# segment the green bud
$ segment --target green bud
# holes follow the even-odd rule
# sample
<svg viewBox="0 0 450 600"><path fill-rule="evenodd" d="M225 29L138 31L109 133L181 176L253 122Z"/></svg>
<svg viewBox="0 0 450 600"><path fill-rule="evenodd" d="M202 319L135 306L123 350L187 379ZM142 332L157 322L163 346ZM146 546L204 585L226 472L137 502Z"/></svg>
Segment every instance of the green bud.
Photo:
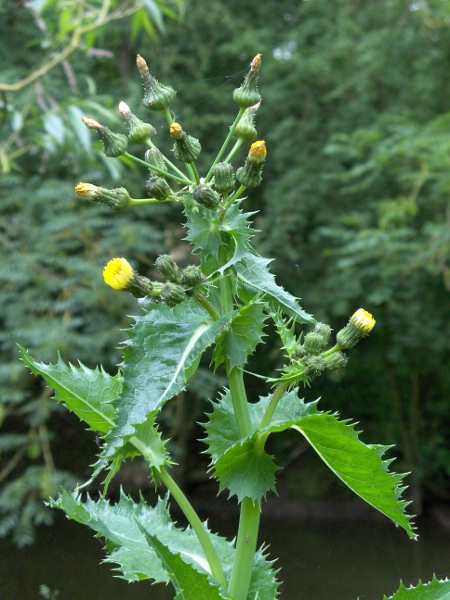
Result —
<svg viewBox="0 0 450 600"><path fill-rule="evenodd" d="M161 294L162 298L168 306L174 306L184 301L186 297L186 293L183 287L174 283L169 282L165 284Z"/></svg>
<svg viewBox="0 0 450 600"><path fill-rule="evenodd" d="M317 355L310 355L303 360L305 367L305 371L307 375L315 376L320 375L325 368L325 364L324 360L321 356Z"/></svg>
<svg viewBox="0 0 450 600"><path fill-rule="evenodd" d="M111 157L118 157L125 153L128 145L128 139L126 135L114 133L107 127L102 125L93 119L82 117L83 123L90 129L97 131L103 143L103 151L106 156Z"/></svg>
<svg viewBox="0 0 450 600"><path fill-rule="evenodd" d="M229 163L225 162L222 162L215 165L214 170L214 179L215 181L214 186L217 191L223 193L223 192L228 193L233 189L235 182L235 178L233 166Z"/></svg>
<svg viewBox="0 0 450 600"><path fill-rule="evenodd" d="M323 357L324 367L326 370L333 371L343 368L346 366L348 360L345 354L341 352L335 352L330 355Z"/></svg>
<svg viewBox="0 0 450 600"><path fill-rule="evenodd" d="M159 83L150 73L146 62L139 54L136 61L139 71L143 80L144 88L144 94L143 103L145 107L151 110L162 111L167 110L176 94L175 90L169 86L165 86Z"/></svg>
<svg viewBox="0 0 450 600"><path fill-rule="evenodd" d="M200 184L194 189L193 193L193 197L196 202L209 209L213 209L219 204L220 198L218 194L207 184Z"/></svg>
<svg viewBox="0 0 450 600"><path fill-rule="evenodd" d="M323 337L319 334L315 332L311 332L306 335L303 346L304 349L307 354L318 354L323 350L324 346Z"/></svg>
<svg viewBox="0 0 450 600"><path fill-rule="evenodd" d="M325 347L328 343L330 338L331 332L331 328L328 324L322 323L316 323L314 330L314 332L321 336L323 340L323 347Z"/></svg>
<svg viewBox="0 0 450 600"><path fill-rule="evenodd" d="M158 257L155 263L155 265L160 274L168 281L175 283L180 283L180 271L178 266L170 255L165 254Z"/></svg>
<svg viewBox="0 0 450 600"><path fill-rule="evenodd" d="M255 139L257 135L257 131L254 124L255 116L256 112L260 105L260 102L254 106L247 108L235 129L233 133L233 136L240 139L244 142L251 142Z"/></svg>
<svg viewBox="0 0 450 600"><path fill-rule="evenodd" d="M81 197L110 206L114 211L118 211L122 210L128 206L131 199L126 189L122 188L108 189L90 184L80 182L75 188L76 193Z"/></svg>
<svg viewBox="0 0 450 600"><path fill-rule="evenodd" d="M165 163L163 155L159 149L154 146L146 151L144 156L145 160L149 165L154 166L161 170L166 170Z"/></svg>
<svg viewBox="0 0 450 600"><path fill-rule="evenodd" d="M164 200L172 195L172 191L166 180L161 177L157 176L151 176L146 183L146 189L148 193L150 198L154 198L158 200Z"/></svg>
<svg viewBox="0 0 450 600"><path fill-rule="evenodd" d="M201 270L198 266L190 265L184 269L182 273L181 279L181 283L188 288L192 288L198 285L202 282L204 276Z"/></svg>
<svg viewBox="0 0 450 600"><path fill-rule="evenodd" d="M144 122L134 115L130 110L128 106L125 102L120 102L119 107L119 111L125 120L129 130L128 137L132 142L142 144L144 143L154 135L154 129L152 125Z"/></svg>
<svg viewBox="0 0 450 600"><path fill-rule="evenodd" d="M252 61L250 70L247 74L243 83L240 88L234 90L233 94L233 98L241 108L247 108L255 105L262 99L257 88L257 80L261 62L261 54L258 54Z"/></svg>
<svg viewBox="0 0 450 600"><path fill-rule="evenodd" d="M197 159L201 152L201 145L199 140L185 133L179 123L173 123L170 127L170 135L174 138L175 142L173 150L175 156L180 162L191 163Z"/></svg>

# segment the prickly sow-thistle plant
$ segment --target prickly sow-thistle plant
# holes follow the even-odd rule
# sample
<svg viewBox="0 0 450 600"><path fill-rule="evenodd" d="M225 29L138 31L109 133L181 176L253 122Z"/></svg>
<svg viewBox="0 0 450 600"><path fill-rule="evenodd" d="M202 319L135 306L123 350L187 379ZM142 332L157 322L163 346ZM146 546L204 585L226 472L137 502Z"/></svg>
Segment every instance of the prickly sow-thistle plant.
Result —
<svg viewBox="0 0 450 600"><path fill-rule="evenodd" d="M263 258L252 247L251 213L245 213L245 191L260 184L266 153L265 141L256 141L255 114L261 98L256 85L262 57L257 54L241 87L232 95L240 108L226 139L209 171L201 178L194 163L201 152L201 143L173 120L170 106L176 91L153 78L143 57L136 60L144 84L144 106L163 115L168 123L177 165L159 151L153 139L154 128L134 115L124 102L118 107L129 128L128 137L113 132L93 119L82 120L101 137L106 155L116 158L123 155L146 168L148 198L132 199L125 188L107 189L83 182L75 187L81 197L106 204L116 211L143 204L174 202L183 206L187 235L196 263L181 269L170 255L160 256L155 264L163 280L153 281L137 273L125 258L113 258L104 269L104 282L116 290L129 292L141 300L142 310L128 333L122 366L114 377L100 369L38 363L22 348L22 357L33 373L42 375L55 390L55 398L77 414L103 441L93 478L106 471L103 494L96 502L80 490L64 491L51 504L105 538L109 561L118 564L122 576L130 582L149 578L156 582L172 582L178 600L272 600L277 597L277 574L263 549L256 549L262 502L269 491L274 491L277 466L264 447L269 436L292 428L305 437L324 462L349 488L404 529L412 539L417 537L401 496L402 476L388 471L389 460L381 459L386 448L362 443L354 425L318 408L318 402L305 403L299 396L299 388L326 371L346 366L345 352L371 332L376 320L364 309L357 310L330 345L331 327L317 321L300 307L297 299L277 284L269 268L270 260ZM229 387L212 403L204 425L212 475L240 503L240 521L236 541L232 543L208 530L170 474L171 460L158 427L158 414L164 405L188 386L204 351L213 346L213 367L225 366ZM155 485L163 483L191 526L183 530L172 522L168 509L168 496L149 507L142 498L138 504L123 494L114 505L106 499L108 485L126 458L142 455L147 462ZM243 374L247 359L262 342L264 326L271 319L282 343L285 365L277 378L266 378L269 395L249 404ZM128 139L148 146L144 161L127 153ZM244 163L235 171L231 161L239 148L252 142ZM307 326L310 331L297 335L298 324Z"/></svg>

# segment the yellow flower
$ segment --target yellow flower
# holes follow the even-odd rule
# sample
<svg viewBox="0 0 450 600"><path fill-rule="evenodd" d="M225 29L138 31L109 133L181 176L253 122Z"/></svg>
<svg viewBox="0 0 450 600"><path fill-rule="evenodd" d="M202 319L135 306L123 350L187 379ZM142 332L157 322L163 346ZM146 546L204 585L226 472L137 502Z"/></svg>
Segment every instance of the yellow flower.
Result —
<svg viewBox="0 0 450 600"><path fill-rule="evenodd" d="M105 283L114 289L120 291L130 289L135 282L136 276L131 266L125 258L114 258L108 262L103 271L103 275Z"/></svg>
<svg viewBox="0 0 450 600"><path fill-rule="evenodd" d="M254 162L259 163L263 162L266 158L267 152L265 141L257 141L252 144L248 154L248 158Z"/></svg>
<svg viewBox="0 0 450 600"><path fill-rule="evenodd" d="M100 188L92 184L80 182L75 188L76 193L81 197L89 199L92 199L96 197L100 191Z"/></svg>
<svg viewBox="0 0 450 600"><path fill-rule="evenodd" d="M170 129L169 131L171 136L175 139L181 139L183 135L183 130L180 124L175 122L170 125Z"/></svg>
<svg viewBox="0 0 450 600"><path fill-rule="evenodd" d="M353 314L350 320L353 324L359 331L365 335L367 335L371 332L375 325L376 321L370 313L364 309L360 308Z"/></svg>

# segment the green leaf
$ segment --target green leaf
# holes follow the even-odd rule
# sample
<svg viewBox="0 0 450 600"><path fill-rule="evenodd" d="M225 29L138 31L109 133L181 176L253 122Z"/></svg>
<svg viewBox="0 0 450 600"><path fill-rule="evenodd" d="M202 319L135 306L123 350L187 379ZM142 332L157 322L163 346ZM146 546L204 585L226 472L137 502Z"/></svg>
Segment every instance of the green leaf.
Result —
<svg viewBox="0 0 450 600"><path fill-rule="evenodd" d="M149 545L153 547L161 562L166 572L170 574L170 578L179 598L186 600L225 600L230 598L223 590L216 580L206 573L199 573L190 562L186 562L180 553L171 551L169 547L161 542L157 537L148 533L145 528L138 524L139 528L144 534Z"/></svg>
<svg viewBox="0 0 450 600"><path fill-rule="evenodd" d="M252 421L255 426L255 432L251 435L241 439L239 433L235 416L230 392L227 390L214 405L214 410L210 417L210 422L204 425L208 435L204 441L208 446L207 452L212 458L211 465L219 481L220 491L227 488L231 495L236 495L239 502L245 497L249 497L256 502L260 502L266 495L268 491L275 491L275 474L278 469L270 455L256 447L257 438L259 434L257 427L262 417L264 410L263 403L249 405Z"/></svg>
<svg viewBox="0 0 450 600"><path fill-rule="evenodd" d="M432 582L422 584L420 581L416 587L412 586L406 588L401 581L399 589L394 595L388 597L384 596L382 600L448 600L450 597L450 582L448 579L442 580L438 580L434 574Z"/></svg>
<svg viewBox="0 0 450 600"><path fill-rule="evenodd" d="M325 463L351 490L372 506L405 529L411 539L416 539L417 535L411 522L412 517L404 512L409 502L399 499L406 486L401 486L403 474L398 474L388 471L388 467L392 460L382 460L382 456L391 447L376 445L366 445L358 437L359 433L355 431L355 424L351 424L347 421L339 421L335 415L318 412L314 414L310 414L299 419L292 428L302 433ZM276 410L274 417L278 414Z"/></svg>
<svg viewBox="0 0 450 600"><path fill-rule="evenodd" d="M239 203L234 204L227 212L223 220L217 216L214 216L214 212L195 204L186 203L187 227L189 231L187 238L193 244L195 252L200 255L203 271L210 276L218 272L222 274L229 268L241 260L249 253L253 253L249 240L255 233L251 226L249 219L254 213L243 213L239 207ZM222 247L228 250L230 258L224 265L219 258L219 251Z"/></svg>
<svg viewBox="0 0 450 600"><path fill-rule="evenodd" d="M142 317L135 317L135 324L129 331L129 339L125 344L123 368L123 390L117 408L116 427L109 433L102 458L109 459L134 435L138 426L148 420L152 420L166 402L178 394L185 388L188 375L192 375L191 367L208 347L213 343L235 313L231 313L214 322L203 308L199 307L191 298L179 305L171 307L162 304Z"/></svg>
<svg viewBox="0 0 450 600"><path fill-rule="evenodd" d="M317 411L317 402L305 404L297 395L298 390L292 390L280 400L268 427L259 430L259 425L270 401L270 396L248 406L255 431L245 438L240 439L230 393L223 394L215 406L209 422L204 425L208 435L204 441L208 446L207 452L212 458L211 464L219 480L221 489L226 487L241 500L246 495L258 502L268 490L274 490L274 477L277 467L270 456L260 450L256 442L261 433L265 436L292 428L302 433L329 468L356 494L403 528L413 540L417 537L411 522L412 517L403 512L409 503L399 499L405 487L401 486L403 475L389 472L388 467L392 460L381 460L388 446L366 445L360 441L353 425L345 421L339 421L335 415Z"/></svg>
<svg viewBox="0 0 450 600"><path fill-rule="evenodd" d="M256 552L255 557L249 591L248 598L259 600L275 600L278 596L277 591L280 583L277 579L277 574L280 569L274 569L272 565L276 562L275 560L271 561L267 558L266 548L264 546Z"/></svg>
<svg viewBox="0 0 450 600"><path fill-rule="evenodd" d="M277 284L274 276L267 267L272 259L266 259L249 253L237 266L237 275L241 288L241 295L244 301L248 301L256 294L262 294L274 312L281 310L298 322L313 324L317 321L313 317L302 309L298 303L296 298L289 293L282 287Z"/></svg>
<svg viewBox="0 0 450 600"><path fill-rule="evenodd" d="M123 578L130 582L146 579L151 579L157 582L169 582L170 578L153 546L149 546L141 527L149 534L155 537L173 553L177 553L185 562L190 564L197 572L203 574L208 573L208 564L197 537L190 528L180 529L172 522L168 509L168 498L159 499L155 507L148 506L142 498L138 504L121 492L119 502L113 505L103 498L95 501L88 497L83 503L79 494L70 494L64 490L57 501L51 501L52 506L62 509L68 517L88 526L105 539L108 556L104 562L116 563ZM233 545L223 538L212 533L204 526L215 548L224 569L231 569L234 552Z"/></svg>
<svg viewBox="0 0 450 600"><path fill-rule="evenodd" d="M263 312L263 305L256 302L250 302L247 305L240 307L238 312L232 319L227 328L224 329L217 341L213 357L216 369L221 363L226 362L229 371L235 367L244 367L247 361L248 356L253 353L256 347L262 340L264 323L267 317Z"/></svg>
<svg viewBox="0 0 450 600"><path fill-rule="evenodd" d="M113 377L104 372L102 368L89 369L82 364L77 368L70 364L66 366L59 356L57 365L39 363L32 358L23 348L19 346L23 361L35 375L41 375L55 391L55 399L63 403L93 430L102 433L107 433L113 428L116 415L116 410L114 403L120 395L122 388L122 383L120 373Z"/></svg>

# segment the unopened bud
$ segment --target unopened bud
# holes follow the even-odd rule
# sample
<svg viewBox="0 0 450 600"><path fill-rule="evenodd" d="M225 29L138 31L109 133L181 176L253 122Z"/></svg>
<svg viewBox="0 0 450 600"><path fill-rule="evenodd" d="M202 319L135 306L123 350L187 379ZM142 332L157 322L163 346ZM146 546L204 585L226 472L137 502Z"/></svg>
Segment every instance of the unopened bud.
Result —
<svg viewBox="0 0 450 600"><path fill-rule="evenodd" d="M76 193L81 197L110 206L114 211L118 211L122 210L128 206L131 199L128 192L125 188L106 189L106 188L96 186L92 184L80 182L75 188Z"/></svg>
<svg viewBox="0 0 450 600"><path fill-rule="evenodd" d="M170 255L165 254L158 257L155 263L156 268L165 279L170 282L176 283L180 283L180 271L178 266Z"/></svg>
<svg viewBox="0 0 450 600"><path fill-rule="evenodd" d="M103 143L103 151L106 156L113 157L118 157L125 153L128 145L128 139L126 135L115 133L111 131L108 127L102 125L93 119L82 117L83 123L90 129L97 131Z"/></svg>
<svg viewBox="0 0 450 600"><path fill-rule="evenodd" d="M214 170L214 186L217 191L222 193L226 193L230 192L233 188L235 184L235 176L233 167L230 163L222 162L215 165Z"/></svg>
<svg viewBox="0 0 450 600"><path fill-rule="evenodd" d="M306 353L311 354L316 354L320 353L323 349L325 345L321 336L315 332L311 332L306 335L304 340L303 347Z"/></svg>
<svg viewBox="0 0 450 600"><path fill-rule="evenodd" d="M153 147L146 151L144 156L145 160L150 166L154 166L161 170L165 170L165 163L163 155L159 149L155 147Z"/></svg>
<svg viewBox="0 0 450 600"><path fill-rule="evenodd" d="M348 361L348 360L345 354L341 352L335 352L327 356L323 357L324 366L325 370L334 371L345 367Z"/></svg>
<svg viewBox="0 0 450 600"><path fill-rule="evenodd" d="M328 324L322 323L316 323L315 327L314 328L314 332L322 337L323 341L323 347L325 347L328 343L330 338L331 332L331 328Z"/></svg>
<svg viewBox="0 0 450 600"><path fill-rule="evenodd" d="M251 142L255 139L257 135L257 131L254 124L256 111L257 111L260 105L260 102L254 106L252 106L246 109L243 115L235 129L234 128L233 136L245 142Z"/></svg>
<svg viewBox="0 0 450 600"><path fill-rule="evenodd" d="M176 94L175 90L169 86L161 85L150 73L146 61L138 54L136 61L140 73L143 80L144 91L143 105L150 110L163 111L167 110Z"/></svg>
<svg viewBox="0 0 450 600"><path fill-rule="evenodd" d="M119 107L119 111L125 120L129 130L128 137L132 142L141 144L144 143L154 135L154 129L152 125L141 120L131 112L129 106L124 102L120 102Z"/></svg>
<svg viewBox="0 0 450 600"><path fill-rule="evenodd" d="M192 288L200 284L203 280L204 276L199 266L194 265L190 265L184 269L182 273L181 280L182 284L188 288Z"/></svg>
<svg viewBox="0 0 450 600"><path fill-rule="evenodd" d="M157 176L151 176L146 183L146 189L150 197L159 200L165 200L172 195L172 191L169 185L166 180L161 177Z"/></svg>
<svg viewBox="0 0 450 600"><path fill-rule="evenodd" d="M257 83L258 75L261 63L262 54L257 54L253 60L249 71L246 76L244 81L240 88L234 90L233 94L233 98L241 108L247 108L255 105L262 99L257 88Z"/></svg>
<svg viewBox="0 0 450 600"><path fill-rule="evenodd" d="M169 306L174 306L183 302L186 298L186 293L183 287L179 285L174 283L169 282L164 285L161 296L165 303Z"/></svg>
<svg viewBox="0 0 450 600"><path fill-rule="evenodd" d="M207 184L200 184L194 189L193 193L193 197L195 201L209 209L213 209L219 204L220 198L218 194Z"/></svg>
<svg viewBox="0 0 450 600"><path fill-rule="evenodd" d="M192 163L197 159L201 152L201 145L199 140L187 134L183 130L180 124L176 123L172 123L170 127L170 135L174 138L175 142L173 149L174 155L180 161L186 163Z"/></svg>

